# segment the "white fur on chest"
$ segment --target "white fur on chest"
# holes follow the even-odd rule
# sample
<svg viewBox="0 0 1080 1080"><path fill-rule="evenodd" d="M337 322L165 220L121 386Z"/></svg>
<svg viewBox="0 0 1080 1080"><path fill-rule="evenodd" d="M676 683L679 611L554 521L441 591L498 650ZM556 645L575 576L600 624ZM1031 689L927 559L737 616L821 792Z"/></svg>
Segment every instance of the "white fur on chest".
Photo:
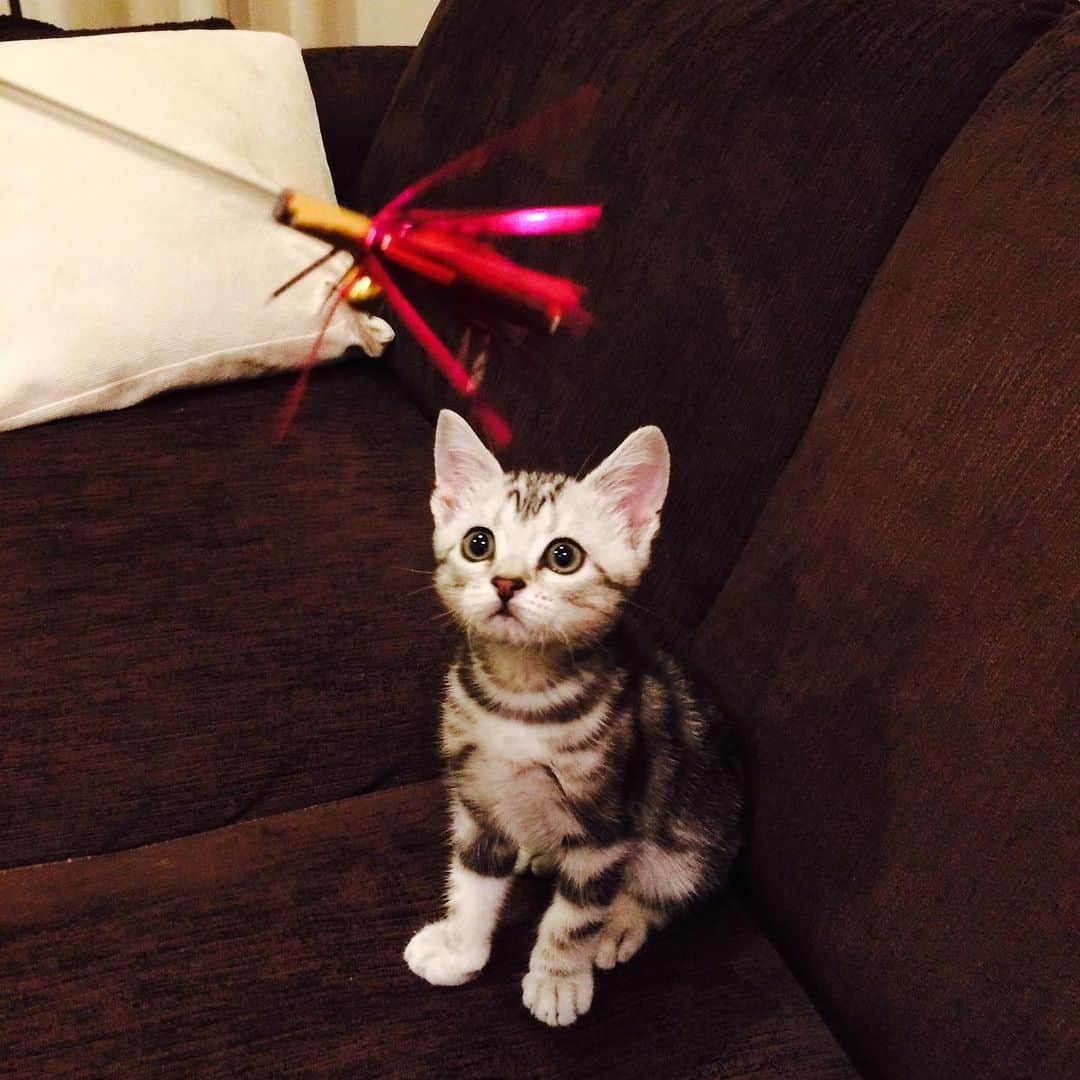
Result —
<svg viewBox="0 0 1080 1080"><path fill-rule="evenodd" d="M574 818L566 809L557 786L549 773L539 766L515 767L498 759L479 756L472 768L473 784L471 792L491 815L500 830L520 847L535 852L551 850L574 828Z"/></svg>
<svg viewBox="0 0 1080 1080"><path fill-rule="evenodd" d="M505 719L478 708L470 711L470 733L484 757L516 767L525 767L548 764L552 756L554 744L551 731L546 726Z"/></svg>
<svg viewBox="0 0 1080 1080"><path fill-rule="evenodd" d="M561 727L535 725L499 717L479 709L471 709L466 717L456 713L455 720L477 747L463 773L463 793L489 816L501 831L519 846L534 851L548 850L558 845L562 838L575 830L575 818L568 810L554 770L555 749L567 734Z"/></svg>

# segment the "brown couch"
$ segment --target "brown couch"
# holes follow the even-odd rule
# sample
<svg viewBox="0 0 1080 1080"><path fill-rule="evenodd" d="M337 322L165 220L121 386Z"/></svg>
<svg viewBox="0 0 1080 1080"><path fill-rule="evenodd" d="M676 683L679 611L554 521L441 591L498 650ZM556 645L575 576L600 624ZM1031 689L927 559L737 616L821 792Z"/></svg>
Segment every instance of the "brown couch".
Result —
<svg viewBox="0 0 1080 1080"><path fill-rule="evenodd" d="M547 1030L520 1006L519 982L547 886L522 881L486 972L465 989L434 989L411 976L400 957L408 935L439 907L444 814L433 741L440 676L451 644L420 572L429 566L430 418L449 397L411 341L398 342L388 365L359 359L318 373L288 441L272 446L265 431L286 385L277 379L167 396L127 411L51 424L0 436L0 1076L730 1077L1051 1078L1077 1075L1077 450L1080 410L1077 220L1080 13L1055 0L654 0L493 3L447 0L417 50L314 50L306 57L340 194L370 207L447 156L586 82L604 94L591 130L535 161L508 163L450 193L459 204L603 199L604 228L587 242L532 242L532 259L587 281L598 324L589 337L493 365L485 384L518 433L505 462L576 469L641 422L661 423L672 445L675 478L654 566L640 598L653 630L700 668L743 732L752 784L751 842L732 891L656 940L631 965L601 978L594 1010L569 1030Z"/></svg>

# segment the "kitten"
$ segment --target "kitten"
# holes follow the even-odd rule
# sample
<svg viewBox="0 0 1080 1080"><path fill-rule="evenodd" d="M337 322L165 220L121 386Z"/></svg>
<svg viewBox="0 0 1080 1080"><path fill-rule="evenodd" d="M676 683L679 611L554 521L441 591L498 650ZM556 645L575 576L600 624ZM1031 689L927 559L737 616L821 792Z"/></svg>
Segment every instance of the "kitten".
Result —
<svg viewBox="0 0 1080 1080"><path fill-rule="evenodd" d="M668 484L669 458L666 441L657 427L640 427L583 480L547 473L505 473L464 420L446 409L439 416L435 439L436 486L432 498L437 593L465 632L465 645L448 673L441 734L450 792L452 848L446 916L416 932L403 954L412 971L434 985L458 985L477 975L488 959L492 934L514 870L554 871L557 891L541 923L523 986L523 1003L544 1023L566 1025L590 1009L594 971L630 959L675 912L722 884L741 839L740 773L729 730L699 697L671 657L636 643L621 610L646 568Z"/></svg>

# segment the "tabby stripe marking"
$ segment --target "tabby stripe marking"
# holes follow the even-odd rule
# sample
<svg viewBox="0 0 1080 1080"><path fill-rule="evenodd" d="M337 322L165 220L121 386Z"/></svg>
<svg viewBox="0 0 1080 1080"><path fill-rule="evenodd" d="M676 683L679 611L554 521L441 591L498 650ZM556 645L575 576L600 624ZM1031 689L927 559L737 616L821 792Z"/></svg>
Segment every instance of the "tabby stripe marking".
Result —
<svg viewBox="0 0 1080 1080"><path fill-rule="evenodd" d="M476 743L468 742L447 754L447 759L450 770L454 772L461 772L470 759L476 752L478 748Z"/></svg>
<svg viewBox="0 0 1080 1080"><path fill-rule="evenodd" d="M605 715L597 727L578 740L556 747L554 753L559 754L574 754L575 752L592 748L608 737L612 725L621 718L635 689L635 679L628 675L619 687ZM610 690L615 688L609 684Z"/></svg>
<svg viewBox="0 0 1080 1080"><path fill-rule="evenodd" d="M605 679L599 678L588 684L582 693L566 702L535 711L528 711L502 706L479 685L470 665L461 665L454 669L460 689L472 703L485 711L501 717L529 724L546 724L561 725L579 719L597 704L608 688L609 682Z"/></svg>
<svg viewBox="0 0 1080 1080"><path fill-rule="evenodd" d="M465 868L480 876L489 877L509 877L515 863L516 851L512 846L508 846L502 838L490 831L481 831L471 842L457 845L456 854Z"/></svg>
<svg viewBox="0 0 1080 1080"><path fill-rule="evenodd" d="M573 927L567 932L566 937L573 942L579 942L594 936L603 930L606 924L604 919L594 919Z"/></svg>
<svg viewBox="0 0 1080 1080"><path fill-rule="evenodd" d="M597 875L583 882L578 882L564 877L560 875L557 888L559 895L572 904L581 907L604 907L610 904L622 884L624 874L625 860L621 860Z"/></svg>

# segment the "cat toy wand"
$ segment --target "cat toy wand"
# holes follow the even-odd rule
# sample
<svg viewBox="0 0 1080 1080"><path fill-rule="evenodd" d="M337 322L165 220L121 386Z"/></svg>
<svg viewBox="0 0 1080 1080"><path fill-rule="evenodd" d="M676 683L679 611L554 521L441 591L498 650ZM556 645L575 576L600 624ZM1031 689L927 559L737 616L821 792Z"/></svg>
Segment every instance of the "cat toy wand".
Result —
<svg viewBox="0 0 1080 1080"><path fill-rule="evenodd" d="M574 281L524 267L501 254L483 238L571 233L594 229L601 215L600 205L548 206L502 210L444 210L413 207L419 197L459 177L474 174L505 155L524 153L583 126L594 110L598 95L591 87L539 112L525 122L464 153L405 189L372 216L238 174L0 77L0 96L185 170L195 172L268 201L273 220L330 244L329 251L273 292L276 297L342 250L354 260L332 289L321 327L278 421L275 436L283 437L298 409L323 338L340 303L360 308L382 294L452 388L471 403L479 421L494 446L506 446L511 430L498 412L479 398L478 385L403 293L387 268L392 265L440 287L443 294L480 313L483 322L501 321L535 332L553 334L561 327L580 334L592 321L582 302L585 289Z"/></svg>

